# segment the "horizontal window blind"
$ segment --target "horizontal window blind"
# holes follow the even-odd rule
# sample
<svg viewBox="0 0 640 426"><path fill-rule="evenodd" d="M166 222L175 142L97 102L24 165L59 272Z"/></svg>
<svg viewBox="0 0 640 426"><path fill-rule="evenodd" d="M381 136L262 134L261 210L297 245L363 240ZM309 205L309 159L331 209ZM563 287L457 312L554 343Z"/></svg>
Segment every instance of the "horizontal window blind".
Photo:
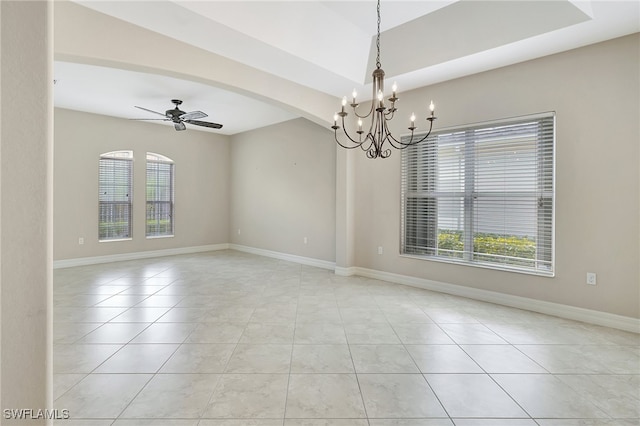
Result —
<svg viewBox="0 0 640 426"><path fill-rule="evenodd" d="M518 269L547 275L553 273L554 179L554 136L555 116L551 113L434 132L426 142L404 149L402 159L402 253L507 269Z"/></svg>
<svg viewBox="0 0 640 426"><path fill-rule="evenodd" d="M132 180L133 162L128 150L103 154L99 161L99 241L131 238L132 210Z"/></svg>
<svg viewBox="0 0 640 426"><path fill-rule="evenodd" d="M149 237L173 235L174 197L174 163L169 159L150 152L147 156L146 181L146 235Z"/></svg>

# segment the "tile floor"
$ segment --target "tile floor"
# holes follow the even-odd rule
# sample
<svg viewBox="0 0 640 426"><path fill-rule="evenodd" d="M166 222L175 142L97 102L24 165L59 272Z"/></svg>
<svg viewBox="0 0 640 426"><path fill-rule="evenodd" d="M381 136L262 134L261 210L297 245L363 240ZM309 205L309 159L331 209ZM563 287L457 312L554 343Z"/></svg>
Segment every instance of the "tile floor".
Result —
<svg viewBox="0 0 640 426"><path fill-rule="evenodd" d="M205 253L54 270L54 408L70 410L71 419L56 424L91 426L283 426L401 426L619 426L640 425L640 335L360 277L338 277L330 271L233 251Z"/></svg>

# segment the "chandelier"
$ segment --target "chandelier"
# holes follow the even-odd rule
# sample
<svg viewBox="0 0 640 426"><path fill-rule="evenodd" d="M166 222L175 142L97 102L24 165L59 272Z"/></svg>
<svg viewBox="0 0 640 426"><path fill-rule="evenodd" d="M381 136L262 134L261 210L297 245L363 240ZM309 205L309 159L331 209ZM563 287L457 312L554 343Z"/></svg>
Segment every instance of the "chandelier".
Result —
<svg viewBox="0 0 640 426"><path fill-rule="evenodd" d="M348 149L361 148L370 159L381 158L387 158L392 154L388 146L398 149L404 149L410 146L415 145L427 139L431 132L433 126L433 122L436 118L434 114L435 107L432 101L429 106L431 114L425 119L430 122L428 132L423 136L414 138L414 132L417 128L415 124L416 116L412 113L408 129L411 133L409 139L404 141L396 139L388 129L387 123L393 119L397 109L395 105L398 100L397 93L397 86L394 82L392 89L392 95L388 98L389 106L385 106L384 91L384 78L385 74L381 67L380 58L380 0L377 1L377 31L376 46L377 50L376 67L372 74L373 81L371 106L366 114L361 115L358 110L359 105L356 100L357 92L353 89L351 106L354 114L357 118L357 136L353 136L348 133L345 124L345 118L348 114L345 110L347 103L347 96L343 97L341 111L334 114L334 122L333 127L336 142L342 147ZM347 140L344 144L339 140L338 129L342 129ZM370 123L366 135L363 129L363 119L370 119Z"/></svg>

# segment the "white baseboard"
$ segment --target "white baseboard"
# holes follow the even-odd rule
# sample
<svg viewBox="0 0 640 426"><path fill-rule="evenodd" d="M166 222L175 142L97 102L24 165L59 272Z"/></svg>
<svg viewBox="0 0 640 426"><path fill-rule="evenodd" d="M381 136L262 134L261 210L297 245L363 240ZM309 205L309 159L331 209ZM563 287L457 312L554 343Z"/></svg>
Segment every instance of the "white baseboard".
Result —
<svg viewBox="0 0 640 426"><path fill-rule="evenodd" d="M463 297L531 311L592 324L609 327L640 334L640 319L550 302L469 287L386 272L357 267L341 268L343 273L349 273L345 276L356 275L426 289Z"/></svg>
<svg viewBox="0 0 640 426"><path fill-rule="evenodd" d="M229 243L220 244L177 248L117 254L92 257L85 257L81 258L57 260L53 262L53 268L56 269L114 262L159 257L186 254L229 249Z"/></svg>
<svg viewBox="0 0 640 426"><path fill-rule="evenodd" d="M334 270L335 274L341 276L347 277L355 275L357 275L357 269L359 268L353 267L342 267L336 266Z"/></svg>
<svg viewBox="0 0 640 426"><path fill-rule="evenodd" d="M640 333L640 319L550 302L442 282L387 272L358 267L339 267L333 262L235 244L217 244L211 245L130 253L60 260L52 262L54 269L120 261L194 253L229 249L330 270L341 276L351 276L355 275L444 293L497 304L531 311L602 326L633 332Z"/></svg>
<svg viewBox="0 0 640 426"><path fill-rule="evenodd" d="M246 246L235 244L230 244L228 248L235 250L252 254L264 256L306 265L330 270L334 271L336 267L334 262L327 261L290 254L268 250Z"/></svg>

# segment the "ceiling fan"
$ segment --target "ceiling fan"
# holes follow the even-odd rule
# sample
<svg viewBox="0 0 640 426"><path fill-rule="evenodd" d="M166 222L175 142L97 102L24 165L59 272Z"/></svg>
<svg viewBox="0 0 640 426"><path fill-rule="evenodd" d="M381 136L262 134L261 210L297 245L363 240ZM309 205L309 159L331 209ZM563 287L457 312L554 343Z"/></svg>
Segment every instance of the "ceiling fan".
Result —
<svg viewBox="0 0 640 426"><path fill-rule="evenodd" d="M166 110L164 114L159 112L138 106L135 107L142 110L163 116L163 119L132 119L135 120L149 120L172 121L176 130L179 131L186 130L186 125L184 123L216 129L222 128L222 124L215 123L197 120L197 119L207 117L208 115L201 111L185 112L179 109L179 105L181 105L183 101L176 99L172 99L171 102L176 106L172 109Z"/></svg>

